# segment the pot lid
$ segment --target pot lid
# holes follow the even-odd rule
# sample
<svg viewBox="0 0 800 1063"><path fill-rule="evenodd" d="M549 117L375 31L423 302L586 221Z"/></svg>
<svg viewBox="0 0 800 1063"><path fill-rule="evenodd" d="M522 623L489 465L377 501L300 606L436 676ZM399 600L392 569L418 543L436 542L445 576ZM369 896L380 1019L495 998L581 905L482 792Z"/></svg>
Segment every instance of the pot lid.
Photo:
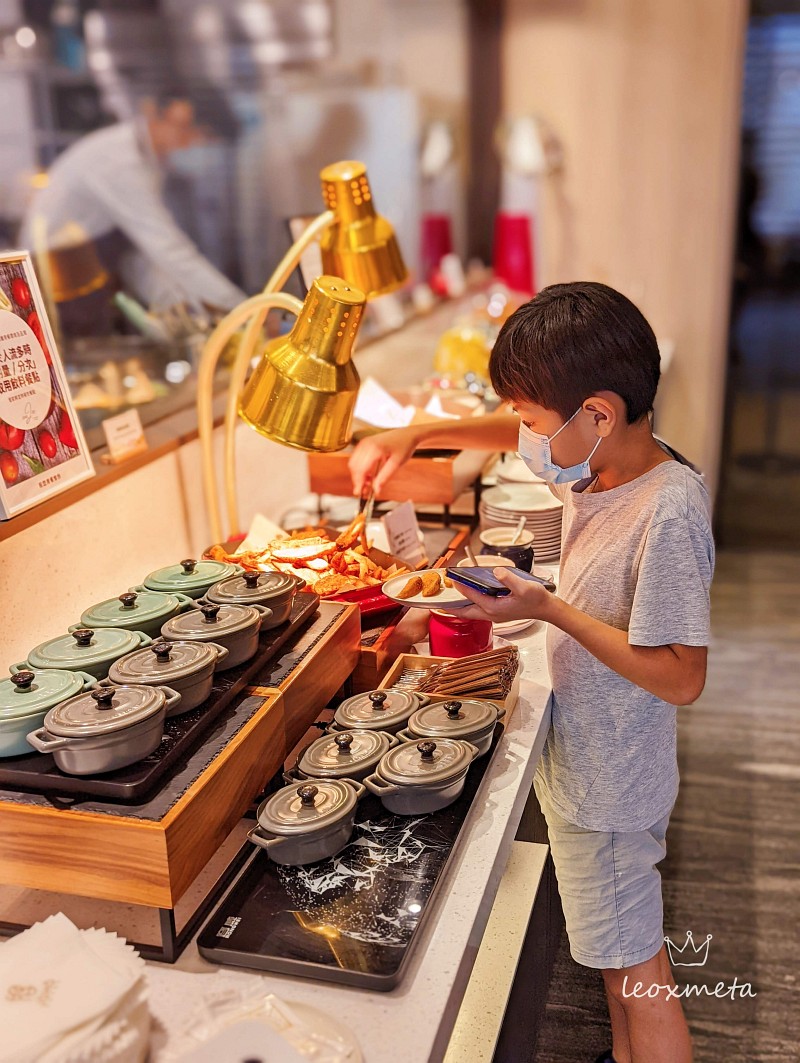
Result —
<svg viewBox="0 0 800 1063"><path fill-rule="evenodd" d="M127 591L117 597L98 603L85 611L81 617L81 623L87 627L107 627L111 626L136 627L172 614L179 607L179 601L172 594L144 589L140 591Z"/></svg>
<svg viewBox="0 0 800 1063"><path fill-rule="evenodd" d="M208 640L248 629L261 624L261 614L249 606L233 604L218 604L204 601L198 601L198 607L168 620L162 628L162 634L169 639L204 639Z"/></svg>
<svg viewBox="0 0 800 1063"><path fill-rule="evenodd" d="M335 712L335 722L345 730L370 728L384 730L403 724L419 706L420 702L413 693L402 690L390 689L361 693L342 702Z"/></svg>
<svg viewBox="0 0 800 1063"><path fill-rule="evenodd" d="M73 632L45 642L36 647L28 656L28 664L33 668L83 668L111 660L140 647L142 641L139 632L118 628L100 628L96 630L88 628L77 628Z"/></svg>
<svg viewBox="0 0 800 1063"><path fill-rule="evenodd" d="M482 700L458 700L454 699L443 702L433 702L413 714L408 723L409 729L419 736L435 737L467 738L494 725L498 715L496 706Z"/></svg>
<svg viewBox="0 0 800 1063"><path fill-rule="evenodd" d="M26 716L49 708L81 692L84 685L84 679L74 671L55 669L44 669L38 673L27 670L18 671L9 679L0 681L0 721Z"/></svg>
<svg viewBox="0 0 800 1063"><path fill-rule="evenodd" d="M273 597L281 597L294 592L297 587L296 581L291 575L281 572L246 571L239 575L229 576L209 588L208 595L212 600L223 603L233 602L245 604L249 601L263 603Z"/></svg>
<svg viewBox="0 0 800 1063"><path fill-rule="evenodd" d="M217 656L217 650L205 641L180 641L160 640L151 646L131 653L114 662L109 671L109 679L115 683L166 683L196 674L208 668L213 669Z"/></svg>
<svg viewBox="0 0 800 1063"><path fill-rule="evenodd" d="M281 789L266 800L258 810L258 822L262 828L274 834L296 836L319 831L333 825L352 812L356 803L356 792L350 782L334 779L321 779L299 785L292 784Z"/></svg>
<svg viewBox="0 0 800 1063"><path fill-rule="evenodd" d="M90 691L57 705L49 711L44 721L45 727L51 734L65 737L85 737L105 734L130 727L151 717L164 707L166 696L159 687L126 685L122 686L99 686Z"/></svg>
<svg viewBox="0 0 800 1063"><path fill-rule="evenodd" d="M390 747L391 739L387 733L373 730L363 730L348 732L338 732L318 738L304 752L298 764L300 771L307 775L318 777L348 777L354 769L365 769L374 766Z"/></svg>
<svg viewBox="0 0 800 1063"><path fill-rule="evenodd" d="M435 741L426 739L419 742L405 742L390 750L382 759L379 765L379 775L388 782L408 786L445 783L466 771L472 761L472 754L465 744L455 739L441 738Z"/></svg>
<svg viewBox="0 0 800 1063"><path fill-rule="evenodd" d="M188 558L178 563L164 567L149 574L144 582L146 588L162 591L186 591L194 589L204 588L231 575L237 574L240 570L239 566L225 562L208 559L198 560Z"/></svg>

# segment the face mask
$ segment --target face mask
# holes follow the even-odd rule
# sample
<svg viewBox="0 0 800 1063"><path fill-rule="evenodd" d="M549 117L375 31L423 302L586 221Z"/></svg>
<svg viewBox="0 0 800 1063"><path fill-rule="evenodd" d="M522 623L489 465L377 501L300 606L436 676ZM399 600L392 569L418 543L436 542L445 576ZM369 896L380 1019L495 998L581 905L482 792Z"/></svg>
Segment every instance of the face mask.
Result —
<svg viewBox="0 0 800 1063"><path fill-rule="evenodd" d="M197 144L174 150L168 156L168 165L171 172L182 177L191 178L202 176L214 168L219 160L219 146L215 144Z"/></svg>
<svg viewBox="0 0 800 1063"><path fill-rule="evenodd" d="M519 455L534 475L549 483L562 484L589 478L591 474L590 461L602 439L598 437L596 444L585 461L567 468L561 467L552 462L550 443L577 415L581 407L551 436L535 433L524 424L520 425L518 449Z"/></svg>

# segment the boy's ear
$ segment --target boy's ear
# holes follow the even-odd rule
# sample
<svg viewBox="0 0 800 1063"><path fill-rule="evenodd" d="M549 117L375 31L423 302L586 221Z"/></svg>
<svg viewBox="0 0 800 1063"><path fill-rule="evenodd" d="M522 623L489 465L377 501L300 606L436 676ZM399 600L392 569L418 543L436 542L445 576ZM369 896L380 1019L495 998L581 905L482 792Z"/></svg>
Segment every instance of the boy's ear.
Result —
<svg viewBox="0 0 800 1063"><path fill-rule="evenodd" d="M595 429L600 437L608 437L620 419L620 413L617 409L613 399L598 395L594 395L583 403L583 409L593 415Z"/></svg>

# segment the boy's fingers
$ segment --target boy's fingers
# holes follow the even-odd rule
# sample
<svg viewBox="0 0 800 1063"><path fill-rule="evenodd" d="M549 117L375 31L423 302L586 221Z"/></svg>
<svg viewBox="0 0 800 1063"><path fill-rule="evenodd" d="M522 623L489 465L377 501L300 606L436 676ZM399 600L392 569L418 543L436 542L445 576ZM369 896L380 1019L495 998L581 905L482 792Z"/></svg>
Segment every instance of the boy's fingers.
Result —
<svg viewBox="0 0 800 1063"><path fill-rule="evenodd" d="M402 458L396 455L392 455L384 461L377 472L374 476L373 484L376 495L380 493L381 489L402 463Z"/></svg>
<svg viewBox="0 0 800 1063"><path fill-rule="evenodd" d="M498 580L510 589L512 593L522 593L532 585L531 582L524 579L516 575L507 568L500 567L493 570L493 573Z"/></svg>

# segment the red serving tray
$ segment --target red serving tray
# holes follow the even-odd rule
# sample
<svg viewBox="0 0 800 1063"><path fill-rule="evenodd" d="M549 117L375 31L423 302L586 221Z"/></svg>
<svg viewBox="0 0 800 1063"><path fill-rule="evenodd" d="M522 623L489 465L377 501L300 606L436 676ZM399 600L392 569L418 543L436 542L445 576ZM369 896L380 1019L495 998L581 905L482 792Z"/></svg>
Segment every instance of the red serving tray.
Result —
<svg viewBox="0 0 800 1063"><path fill-rule="evenodd" d="M383 594L382 584L348 591L342 591L320 596L322 600L354 604L358 605L362 615L370 616L403 608L394 601ZM245 538L244 534L232 538L219 545L228 553L233 554L238 546ZM403 564L398 558L374 548L370 551L379 554L378 563L385 567L393 562ZM208 557L210 548L204 551L204 557ZM328 528L327 531L338 533L337 529Z"/></svg>

